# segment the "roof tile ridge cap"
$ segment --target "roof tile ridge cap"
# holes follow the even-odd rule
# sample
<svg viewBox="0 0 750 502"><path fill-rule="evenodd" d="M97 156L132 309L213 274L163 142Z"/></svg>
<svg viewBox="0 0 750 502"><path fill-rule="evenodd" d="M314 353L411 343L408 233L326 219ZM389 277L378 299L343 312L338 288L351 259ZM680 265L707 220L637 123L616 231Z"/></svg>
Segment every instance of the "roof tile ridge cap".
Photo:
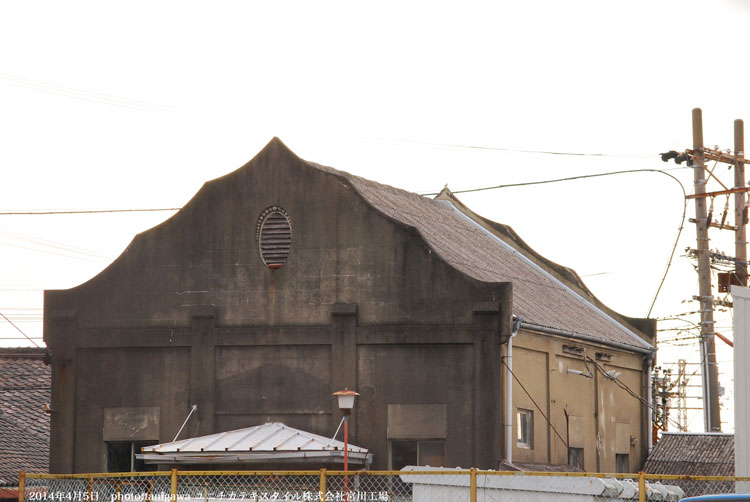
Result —
<svg viewBox="0 0 750 502"><path fill-rule="evenodd" d="M585 285L574 269L555 262L542 255L532 248L511 226L482 216L475 212L465 204L446 186L435 198L435 200L444 200L453 203L457 209L486 229L538 264L549 267L551 272L559 279L574 286L578 286L588 295L595 299L597 299ZM558 267L574 275L578 282L574 283L557 272L554 267ZM499 232L492 225L500 225L511 235L511 239Z"/></svg>
<svg viewBox="0 0 750 502"><path fill-rule="evenodd" d="M432 203L434 200L409 191L388 185L333 168L302 159L300 160L310 166L323 172L337 177L354 191L363 201L363 202L386 218L398 224L412 229L419 234L424 242L433 252L437 253L436 249L430 245L427 239L416 225L395 217L387 213L383 208L399 209L388 204L377 204L372 200L357 186L356 182L361 182L365 184L371 184L381 188L397 192L398 194L410 197L425 202ZM452 266L449 260L443 260L448 264Z"/></svg>
<svg viewBox="0 0 750 502"><path fill-rule="evenodd" d="M302 159L304 162L313 167L327 173L340 176L350 182L355 190L359 193L366 199L366 197L353 182L360 182L373 185L382 188L394 191L401 194L419 199L428 202L432 202L435 200L430 198L408 190L357 175L328 166L311 161Z"/></svg>
<svg viewBox="0 0 750 502"><path fill-rule="evenodd" d="M399 225L413 230L418 235L425 245L447 265L466 277L481 283L492 284L497 284L497 281L490 281L476 277L457 267L455 263L443 256L429 241L418 226L414 224L395 217L387 213L383 208L398 209L387 204L378 205L367 197L363 192L356 184L357 181L367 184L371 184L395 192L399 195L402 195L421 202L431 204L439 203L439 201L399 188L388 185L327 166L303 159L300 160L310 166L323 172L336 176L349 186L368 206L379 213L385 218ZM439 207L443 204L437 204Z"/></svg>
<svg viewBox="0 0 750 502"><path fill-rule="evenodd" d="M2 347L0 350L0 359L43 359L48 349L47 347Z"/></svg>

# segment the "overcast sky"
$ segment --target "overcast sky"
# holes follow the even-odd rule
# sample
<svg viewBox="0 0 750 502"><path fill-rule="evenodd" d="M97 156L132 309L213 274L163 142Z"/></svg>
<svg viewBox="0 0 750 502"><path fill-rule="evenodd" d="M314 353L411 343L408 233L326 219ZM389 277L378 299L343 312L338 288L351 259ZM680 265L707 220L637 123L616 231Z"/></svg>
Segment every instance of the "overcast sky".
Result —
<svg viewBox="0 0 750 502"><path fill-rule="evenodd" d="M703 108L706 145L731 149L733 119L750 119L746 28L750 19L750 0L609 2L573 1L376 3L342 2L171 2L3 2L0 6L0 210L169 208L182 207L205 182L239 168L276 135L303 158L419 193L436 192L445 185L456 190L625 170L676 168L659 161L658 152L691 147L691 108ZM510 225L542 255L578 271L598 298L625 315L647 315L681 223L683 195L677 182L660 173L640 173L459 195L476 213ZM123 250L133 237L174 213L160 212L93 215L0 216L0 311L30 337L41 337L42 289L72 288L97 274ZM683 250L695 242L695 226L686 223L675 261L652 315L666 317L697 310L696 302L681 303L697 294L696 275ZM662 351L660 363L695 357L695 343ZM2 345L28 345L11 325L0 318ZM724 387L731 388L731 353L719 342ZM733 235L714 232L712 246L733 255ZM692 192L692 171L680 169L669 171ZM731 318L723 313L717 329L731 336ZM602 155L573 156L531 152L589 153ZM728 182L733 174L720 171Z"/></svg>

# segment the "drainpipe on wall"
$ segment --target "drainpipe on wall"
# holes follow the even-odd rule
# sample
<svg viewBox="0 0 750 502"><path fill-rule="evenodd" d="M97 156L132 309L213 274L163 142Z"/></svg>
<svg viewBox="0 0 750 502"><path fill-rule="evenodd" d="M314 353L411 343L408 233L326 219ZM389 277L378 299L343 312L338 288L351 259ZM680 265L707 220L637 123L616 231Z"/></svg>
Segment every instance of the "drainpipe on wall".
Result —
<svg viewBox="0 0 750 502"><path fill-rule="evenodd" d="M511 335L507 342L506 365L506 388L505 433L505 448L506 450L505 459L507 463L512 463L513 441L512 443L513 429L513 418L512 387L513 378L511 373L512 369L512 340L517 335L521 325L521 319L513 315L512 330Z"/></svg>
<svg viewBox="0 0 750 502"><path fill-rule="evenodd" d="M648 405L647 412L647 446L648 454L651 453L653 446L653 417L652 374L652 370L654 358L654 354L650 354L647 360L647 401Z"/></svg>

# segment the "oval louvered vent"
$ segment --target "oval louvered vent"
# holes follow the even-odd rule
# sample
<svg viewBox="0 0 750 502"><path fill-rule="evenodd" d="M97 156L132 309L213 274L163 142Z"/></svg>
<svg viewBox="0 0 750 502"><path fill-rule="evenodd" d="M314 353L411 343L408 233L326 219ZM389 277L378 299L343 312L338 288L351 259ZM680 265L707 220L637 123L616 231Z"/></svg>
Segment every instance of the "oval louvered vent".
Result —
<svg viewBox="0 0 750 502"><path fill-rule="evenodd" d="M281 208L277 206L272 206L263 211L258 221L256 232L256 240L258 240L261 257L264 263L268 268L277 269L281 267L285 262L289 254L291 242L291 224L287 213Z"/></svg>

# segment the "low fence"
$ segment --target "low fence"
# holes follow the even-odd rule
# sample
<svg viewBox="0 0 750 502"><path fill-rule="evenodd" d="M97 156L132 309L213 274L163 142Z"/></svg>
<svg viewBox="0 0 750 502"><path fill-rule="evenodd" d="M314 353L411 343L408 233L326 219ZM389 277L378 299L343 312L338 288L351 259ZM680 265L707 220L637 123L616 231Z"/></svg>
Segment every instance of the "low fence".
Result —
<svg viewBox="0 0 750 502"><path fill-rule="evenodd" d="M590 501L655 500L675 502L686 496L750 491L750 478L635 474L600 474L544 472L510 472L470 470L446 470L410 467L400 471L266 471L172 471L156 472L60 475L21 473L19 484L19 502L195 502L328 501L437 502L514 501Z"/></svg>

